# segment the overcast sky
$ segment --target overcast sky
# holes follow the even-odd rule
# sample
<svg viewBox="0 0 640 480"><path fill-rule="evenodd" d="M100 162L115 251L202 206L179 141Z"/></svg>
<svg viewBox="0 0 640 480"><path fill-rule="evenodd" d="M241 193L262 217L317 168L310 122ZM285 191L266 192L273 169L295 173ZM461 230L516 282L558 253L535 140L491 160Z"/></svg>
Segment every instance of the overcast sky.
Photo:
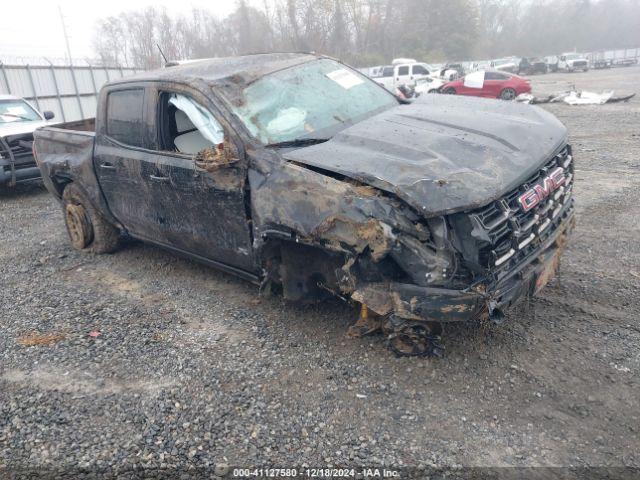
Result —
<svg viewBox="0 0 640 480"><path fill-rule="evenodd" d="M64 38L58 7L62 9L70 41L71 54L74 58L95 57L92 46L94 27L96 20L128 10L136 10L151 5L166 7L168 11L176 14L189 12L192 7L205 8L221 17L233 11L235 0L82 0L0 0L1 4L0 8L2 20L2 26L0 30L0 58L8 56L19 57L39 56L61 58L66 57Z"/></svg>

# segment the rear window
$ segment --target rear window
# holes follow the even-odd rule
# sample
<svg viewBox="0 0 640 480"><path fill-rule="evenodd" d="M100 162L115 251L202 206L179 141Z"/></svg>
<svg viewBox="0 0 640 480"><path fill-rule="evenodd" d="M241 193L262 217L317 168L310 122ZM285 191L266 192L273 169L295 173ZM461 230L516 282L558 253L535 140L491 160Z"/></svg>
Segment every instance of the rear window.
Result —
<svg viewBox="0 0 640 480"><path fill-rule="evenodd" d="M485 76L485 80L506 80L510 78L510 76L506 74L497 72L486 72Z"/></svg>
<svg viewBox="0 0 640 480"><path fill-rule="evenodd" d="M107 100L107 134L116 141L129 145L139 147L143 147L143 113L144 91L142 88L109 92Z"/></svg>
<svg viewBox="0 0 640 480"><path fill-rule="evenodd" d="M398 68L398 75L408 75L409 73L409 67L407 66L403 66Z"/></svg>

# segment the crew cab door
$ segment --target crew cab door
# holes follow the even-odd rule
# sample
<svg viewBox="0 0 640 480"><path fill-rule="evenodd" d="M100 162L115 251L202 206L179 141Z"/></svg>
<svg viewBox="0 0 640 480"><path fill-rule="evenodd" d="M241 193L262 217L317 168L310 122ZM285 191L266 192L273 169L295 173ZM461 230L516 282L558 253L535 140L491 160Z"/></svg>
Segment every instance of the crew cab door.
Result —
<svg viewBox="0 0 640 480"><path fill-rule="evenodd" d="M568 69L569 65L568 64L567 59L565 55L559 56L558 69Z"/></svg>
<svg viewBox="0 0 640 480"><path fill-rule="evenodd" d="M248 213L248 192L245 188L247 166L241 141L221 114L209 100L199 93L177 84L168 88L154 88L149 97L154 106L155 128L156 171L144 172L157 212L157 218L164 232L165 242L170 246L188 253L247 271L254 271L251 235Z"/></svg>
<svg viewBox="0 0 640 480"><path fill-rule="evenodd" d="M146 127L147 94L143 85L127 85L111 89L101 98L98 118L93 162L97 178L109 209L114 217L134 236L153 238L162 233L157 229L153 214L154 206L147 201L147 194L141 173L145 165L155 165L155 152L149 149Z"/></svg>
<svg viewBox="0 0 640 480"><path fill-rule="evenodd" d="M394 87L398 87L402 85L412 84L410 70L410 65L400 65L395 67Z"/></svg>
<svg viewBox="0 0 640 480"><path fill-rule="evenodd" d="M382 67L381 76L375 79L376 82L384 86L388 90L393 92L394 90L395 69L391 66Z"/></svg>

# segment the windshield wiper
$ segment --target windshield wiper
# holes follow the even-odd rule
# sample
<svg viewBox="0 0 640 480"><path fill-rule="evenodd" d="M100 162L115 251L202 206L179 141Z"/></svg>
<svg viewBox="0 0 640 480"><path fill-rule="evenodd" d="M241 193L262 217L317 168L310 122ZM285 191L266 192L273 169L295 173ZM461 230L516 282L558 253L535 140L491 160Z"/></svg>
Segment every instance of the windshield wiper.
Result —
<svg viewBox="0 0 640 480"><path fill-rule="evenodd" d="M279 142L267 144L266 147L277 148L295 147L299 147L313 145L326 142L330 140L329 138L300 138L297 139Z"/></svg>
<svg viewBox="0 0 640 480"><path fill-rule="evenodd" d="M31 118L18 115L9 113L0 113L0 116L7 116L11 117L16 118L27 121L31 121L32 120Z"/></svg>

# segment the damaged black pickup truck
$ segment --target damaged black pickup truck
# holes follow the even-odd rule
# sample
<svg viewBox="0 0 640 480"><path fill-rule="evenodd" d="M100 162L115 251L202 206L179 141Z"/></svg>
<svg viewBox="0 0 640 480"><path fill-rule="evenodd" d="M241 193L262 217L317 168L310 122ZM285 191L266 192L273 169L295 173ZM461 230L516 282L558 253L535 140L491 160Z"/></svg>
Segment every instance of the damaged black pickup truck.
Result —
<svg viewBox="0 0 640 480"><path fill-rule="evenodd" d="M289 300L319 299L332 294L361 305L361 317L350 332L363 334L380 328L386 333L390 347L399 355L441 354L440 333L443 322L502 319L504 309L542 289L558 267L561 252L573 223L573 161L565 127L550 114L536 107L501 101L431 94L407 105L360 73L330 58L307 54L266 54L203 61L153 71L107 84L101 91L95 124L74 132L63 125L39 129L35 136L35 155L48 189L62 202L68 232L74 248L101 253L115 251L121 233L155 244L259 283L263 292L280 291Z"/></svg>

